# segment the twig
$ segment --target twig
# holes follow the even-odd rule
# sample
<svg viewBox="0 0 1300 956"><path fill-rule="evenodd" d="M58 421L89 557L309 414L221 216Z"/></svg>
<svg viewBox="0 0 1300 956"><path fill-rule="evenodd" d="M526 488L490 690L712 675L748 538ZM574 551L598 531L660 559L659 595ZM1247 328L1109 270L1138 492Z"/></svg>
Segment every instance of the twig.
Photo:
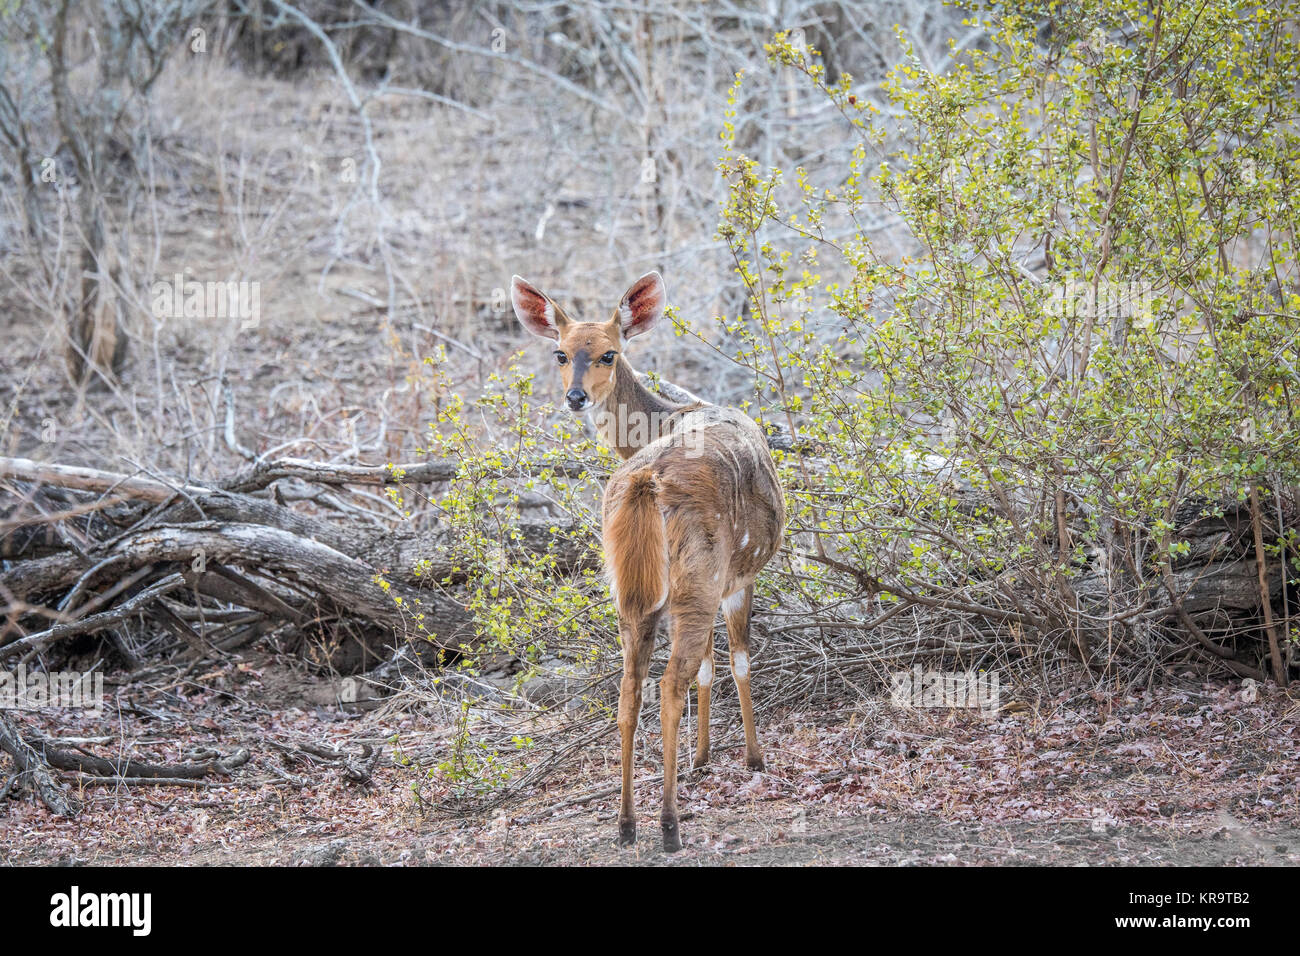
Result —
<svg viewBox="0 0 1300 956"><path fill-rule="evenodd" d="M129 617L158 598L184 585L184 577L179 573L172 573L111 610L89 616L73 622L59 624L47 630L18 640L0 648L0 659L11 656L17 652L27 650L37 650L55 641L102 628Z"/></svg>

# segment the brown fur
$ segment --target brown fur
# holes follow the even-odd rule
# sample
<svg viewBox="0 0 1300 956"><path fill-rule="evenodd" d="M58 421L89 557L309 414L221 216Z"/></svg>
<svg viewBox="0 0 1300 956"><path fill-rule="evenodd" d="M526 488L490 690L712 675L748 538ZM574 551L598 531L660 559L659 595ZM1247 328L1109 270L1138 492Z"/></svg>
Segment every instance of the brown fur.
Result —
<svg viewBox="0 0 1300 956"><path fill-rule="evenodd" d="M617 582L616 602L620 613L639 618L662 606L666 598L668 583L664 521L656 501L655 475L652 469L645 468L631 474L615 494L606 493L604 501L603 544L612 579Z"/></svg>
<svg viewBox="0 0 1300 956"><path fill-rule="evenodd" d="M660 684L664 763L663 846L669 851L680 848L676 794L678 731L689 685L698 678L700 726L694 765L703 766L709 755L708 711L713 659L713 625L723 609L746 739L746 766L763 770L750 695L749 626L755 577L781 546L786 504L764 434L743 412L702 403L672 404L644 389L620 353L609 366L591 365L593 359L622 345L622 339L649 330L661 315L665 297L661 278L654 272L637 281L625 294L613 319L605 323L576 323L532 285L516 277L512 292L519 321L534 334L554 339L569 361L562 367L565 390L581 386L592 399L600 436L626 460L609 479L604 498L602 530L608 570L617 605L624 663L618 710L622 773L618 842L626 846L636 840L632 777L634 740L658 622L666 610L671 624L672 650Z"/></svg>
<svg viewBox="0 0 1300 956"><path fill-rule="evenodd" d="M717 602L746 588L780 546L785 518L784 499L764 437L757 426L739 411L706 405L683 415L680 426L632 455L612 476L606 488L605 513L607 560L611 541L620 549L636 548L645 555L641 563L665 559L639 528L628 545L622 531L632 487L652 488L656 510L662 514L670 582L669 607L698 599ZM622 599L621 549L610 568ZM633 615L635 611L620 600L620 610ZM641 496L636 497L638 510L647 512ZM655 590L651 607L661 591ZM644 476L654 475L653 484Z"/></svg>
<svg viewBox="0 0 1300 956"><path fill-rule="evenodd" d="M563 330L557 344L559 350L566 354L568 361L560 368L565 391L575 387L585 389L594 403L602 403L614 387L615 365L599 365L599 359L609 351L620 352L622 346L616 321L612 326L608 323L570 323Z"/></svg>
<svg viewBox="0 0 1300 956"><path fill-rule="evenodd" d="M626 846L636 839L632 796L632 748L657 620L665 608L639 600L634 605L622 597L621 563L634 551L640 574L647 562L661 561L669 578L666 610L671 624L672 650L660 685L664 764L664 801L661 823L665 850L681 848L676 798L678 732L688 689L706 660L713 677L713 624L724 602L730 657L740 702L746 742L746 766L756 771L764 768L750 697L749 626L755 577L781 545L786 504L762 430L739 411L706 405L682 412L669 432L632 454L612 476L606 488L605 539L613 585L619 592L620 633L624 646L624 677L620 689L619 725L622 743L623 795L620 810L620 842ZM661 553L658 540L622 536L625 510L648 513L646 488L653 489L654 509L662 515L666 555ZM709 760L709 681L700 680L698 692L700 721L694 766L702 766ZM630 488L642 489L633 498Z"/></svg>

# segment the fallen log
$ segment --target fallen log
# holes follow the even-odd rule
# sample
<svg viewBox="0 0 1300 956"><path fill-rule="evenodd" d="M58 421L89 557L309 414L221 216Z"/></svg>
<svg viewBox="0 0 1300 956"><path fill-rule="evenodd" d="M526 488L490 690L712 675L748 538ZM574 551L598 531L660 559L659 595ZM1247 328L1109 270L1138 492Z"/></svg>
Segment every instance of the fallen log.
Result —
<svg viewBox="0 0 1300 956"><path fill-rule="evenodd" d="M297 626L314 617L311 600L327 603L326 619L348 614L403 637L428 637L438 647L456 651L473 631L474 620L454 598L427 585L455 581L459 560L455 531L439 525L381 524L376 511L354 516L350 506L328 516L291 507L272 485L281 480L336 486L450 481L458 472L451 462L437 461L391 466L344 465L287 458L259 461L231 480L196 483L0 457L0 479L29 483L28 498L43 496L40 519L55 527L62 515L47 512L59 495L83 544L60 531L4 544L6 528L30 529L33 516L11 507L0 531L0 597L13 621L28 621L17 637L0 631L0 655L10 656L144 612L166 576L181 574L190 593ZM899 581L862 581L867 591L886 591L938 615L981 617L987 624L1061 628L1073 613L1081 630L1138 619L1220 632L1209 636L1189 630L1189 640L1225 658L1222 628L1210 625L1226 617L1247 632L1260 612L1260 578L1239 505L1190 501L1178 512L1178 534L1190 547L1174 561L1168 581L1134 581L1091 561L1070 578L1074 604L1042 615L1011 593L988 606L959 594L902 587ZM502 555L515 561L550 555L561 572L589 566L600 560L593 529L568 520L547 519L503 526ZM1015 499L995 503L957 479L951 461L924 461L917 466L963 502L992 511L1021 507ZM204 643L190 624L159 604L149 612L198 652ZM32 607L55 600L54 623L32 630ZM566 467L522 462L502 471L516 478ZM1283 598L1280 561L1265 576L1270 599ZM828 549L816 558L855 578L860 575ZM298 595L254 582L249 574L297 589ZM813 610L808 613L819 631L836 628ZM75 609L83 591L101 589ZM860 629L863 621L844 620L842 627Z"/></svg>
<svg viewBox="0 0 1300 956"><path fill-rule="evenodd" d="M61 816L75 816L81 808L76 799L56 783L50 775L48 766L38 751L24 740L15 724L4 712L0 710L0 749L10 755L20 775L30 780L33 790L41 801L51 812Z"/></svg>
<svg viewBox="0 0 1300 956"><path fill-rule="evenodd" d="M250 761L251 753L242 747L225 757L214 751L209 759L175 764L156 764L129 758L111 759L63 748L36 731L21 735L16 725L4 712L0 710L0 750L11 755L18 771L17 777L30 780L33 790L50 811L61 816L75 816L81 808L75 798L50 775L52 769L77 772L77 787L125 785L149 786L170 785L190 786L221 785L204 779L213 775L228 776Z"/></svg>
<svg viewBox="0 0 1300 956"><path fill-rule="evenodd" d="M322 519L253 495L195 485L178 484L90 469L36 463L26 459L0 458L0 478L45 482L89 492L114 495L114 505L128 502L118 494L129 483L134 490L134 501L167 506L152 519L160 525L215 521L264 526L318 542L409 584L418 583L414 568L423 560L425 578L441 579L452 572L453 533L444 527L424 528L399 527L385 531ZM548 553L554 556L561 570L572 570L594 562L590 534L564 520L522 521L518 527L519 539L502 541L507 550L522 554ZM18 597L33 590L21 573L0 579ZM379 481L382 476L392 477L382 468L365 468L368 480ZM356 472L338 471L339 466L328 466L332 481ZM11 560L27 556L21 549L0 552ZM400 469L416 469L421 466L404 464ZM16 521L10 524L25 527L28 522ZM42 579L48 573L42 570L35 578ZM317 477L326 475L322 465ZM134 511L124 521L138 516Z"/></svg>
<svg viewBox="0 0 1300 956"><path fill-rule="evenodd" d="M129 533L97 557L97 565L81 555L68 553L22 562L0 576L0 592L20 600L70 587L87 571L100 568L91 584L146 565L168 563L190 567L212 563L237 565L273 575L284 575L368 621L389 626L408 636L422 635L447 648L457 648L473 625L463 607L430 591L423 591L406 584L381 581L377 568L316 540L264 525L246 523L202 522L180 526L170 526ZM47 631L0 646L0 656L31 646L44 646L58 638L86 632L101 623L112 623L184 583L181 574L172 574L166 587L152 586L113 611L101 613L88 621L57 625ZM415 626L415 614L423 615L423 631Z"/></svg>
<svg viewBox="0 0 1300 956"><path fill-rule="evenodd" d="M229 775L252 759L248 749L240 748L227 756L217 755L202 761L165 765L124 758L115 760L59 748L38 734L33 734L29 736L31 747L49 767L60 770L75 771L103 778L119 778L198 779L214 775Z"/></svg>
<svg viewBox="0 0 1300 956"><path fill-rule="evenodd" d="M298 625L312 617L311 608L258 585L235 567L305 590L334 609L409 638L426 638L439 647L456 650L472 631L473 621L459 603L427 586L450 577L456 566L455 537L447 527L378 529L370 522L330 519L228 487L288 476L338 484L398 481L405 470L423 481L452 474L441 463L398 467L339 466L281 458L263 468L257 478L212 485L0 457L0 479L35 483L27 499L56 492L70 498L66 511L41 514L49 533L15 540L1 537L0 592L12 620L37 606L30 603L55 597L54 624L34 633L0 634L0 658L30 653L66 637L92 632L154 607L150 614L197 649L196 633L155 600L184 584L192 592ZM590 534L565 522L530 520L502 540L504 552L518 556L549 552L561 570L573 570L596 559ZM94 524L79 523L85 547L71 547L66 535L52 532L70 514L78 519L93 513ZM0 529L30 529L34 518L22 511L19 500ZM106 588L75 612L76 596L96 587ZM91 616L88 612L116 595L118 604Z"/></svg>

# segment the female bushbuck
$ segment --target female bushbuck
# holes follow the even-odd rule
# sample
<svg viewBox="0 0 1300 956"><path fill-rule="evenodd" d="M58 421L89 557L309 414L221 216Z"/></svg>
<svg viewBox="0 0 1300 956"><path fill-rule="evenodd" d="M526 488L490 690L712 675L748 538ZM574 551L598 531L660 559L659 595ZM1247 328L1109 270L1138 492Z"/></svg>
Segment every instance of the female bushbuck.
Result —
<svg viewBox="0 0 1300 956"><path fill-rule="evenodd" d="M660 274L651 272L634 282L607 323L572 321L556 303L517 275L512 280L512 302L519 320L532 334L556 340L555 358L561 369L567 404L572 411L593 410L598 432L625 460L608 481L603 504L603 542L611 590L617 606L624 661L618 716L621 739L622 787L618 843L630 846L635 840L632 781L633 742L658 619L668 611L673 647L660 685L664 764L663 846L668 852L681 849L676 798L677 737L687 691L693 677L698 681L699 734L694 766L704 766L709 756L709 695L714 673L712 631L720 607L726 619L732 672L739 691L749 769L763 769L750 696L749 626L754 578L781 545L785 516L784 498L763 431L740 411L699 402L678 406L643 388L621 353L627 339L651 330L663 313L667 295Z"/></svg>

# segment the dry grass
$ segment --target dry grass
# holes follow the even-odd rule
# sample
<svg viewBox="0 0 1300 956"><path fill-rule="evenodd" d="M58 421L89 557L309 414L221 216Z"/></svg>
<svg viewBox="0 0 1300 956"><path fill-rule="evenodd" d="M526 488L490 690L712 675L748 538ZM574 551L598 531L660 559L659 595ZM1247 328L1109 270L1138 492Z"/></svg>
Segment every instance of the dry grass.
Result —
<svg viewBox="0 0 1300 956"><path fill-rule="evenodd" d="M174 59L153 95L147 202L119 223L135 254L123 282L133 349L120 385L88 400L69 385L57 360L62 343L50 296L43 308L30 291L37 250L7 264L0 300L14 331L0 390L7 453L50 455L41 440L41 422L55 421L59 458L87 462L127 460L158 469L219 473L235 464L219 437L222 412L217 384L224 375L234 384L240 437L257 453L297 437L328 455L360 451L371 462L412 454L425 408L407 399L419 359L445 344L456 363L455 385L471 393L524 341L504 300L511 273L526 273L586 317L603 317L628 278L655 266L665 270L676 306L698 323L730 303L720 293L728 272L709 209L682 209L670 235L647 235L639 159L602 148L608 130L583 128L561 103L532 100L504 104L485 118L409 96L383 94L366 105L382 162L378 208L357 181L366 163L358 118L330 75L295 81L254 76L208 57ZM239 317L154 318L148 285L179 273L198 280L246 279L260 284L261 319L257 328L241 330ZM638 363L695 384L744 386L740 375L719 381L719 357L689 340L663 336L636 356ZM390 271L396 312L385 321ZM342 428L358 430L357 449L341 439ZM533 349L525 363L543 364Z"/></svg>

